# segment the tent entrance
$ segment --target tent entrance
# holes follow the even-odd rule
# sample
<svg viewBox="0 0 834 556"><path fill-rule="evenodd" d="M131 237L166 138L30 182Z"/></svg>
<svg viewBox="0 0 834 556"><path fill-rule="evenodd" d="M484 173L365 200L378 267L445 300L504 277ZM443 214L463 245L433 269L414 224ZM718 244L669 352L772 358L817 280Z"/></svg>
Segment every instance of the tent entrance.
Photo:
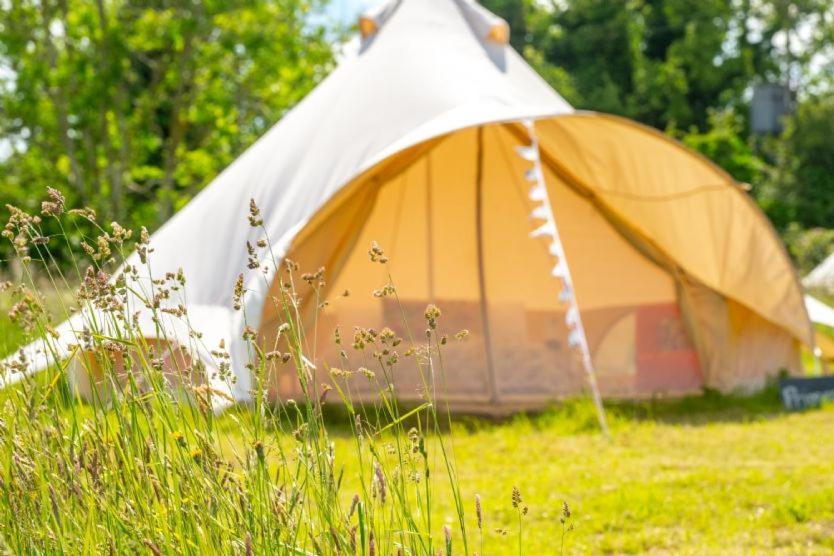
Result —
<svg viewBox="0 0 834 556"><path fill-rule="evenodd" d="M492 125L457 132L435 143L386 180L374 182L372 176L295 244L288 256L307 270L326 266L328 281L326 296L330 304L308 323L307 340L318 361L344 367L331 338L336 324L348 340L354 325L379 329L386 325L402 336L423 340L425 305L435 303L442 309L441 326L449 335L437 389L439 395L458 405L495 404L524 406L585 391L585 378L580 364L568 347L563 305L559 301L559 284L550 274L553 262L546 241L528 237L534 226L524 175L525 163L513 151L520 141L505 125ZM545 176L571 270L602 392L607 395L631 396L690 392L699 389L703 381L695 352L681 321L674 278L640 253L613 228L592 204L545 168ZM402 358L394 377L401 398L419 398L425 384L410 361ZM399 301L390 296L372 296L388 282L387 269L368 261L367 249L374 240L385 249ZM280 321L267 313L262 330L267 337ZM346 343L352 366L369 364ZM280 395L293 396L291 377L277 388ZM465 341L453 340L454 333L465 328L470 333Z"/></svg>

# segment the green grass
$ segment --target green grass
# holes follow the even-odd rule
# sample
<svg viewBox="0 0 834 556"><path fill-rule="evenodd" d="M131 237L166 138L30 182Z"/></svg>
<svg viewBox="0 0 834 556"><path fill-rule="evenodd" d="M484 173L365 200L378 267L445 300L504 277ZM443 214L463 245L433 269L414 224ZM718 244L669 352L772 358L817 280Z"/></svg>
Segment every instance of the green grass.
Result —
<svg viewBox="0 0 834 556"><path fill-rule="evenodd" d="M787 413L780 407L775 388L750 398L710 394L681 400L608 404L613 438L607 441L597 431L592 404L582 400L561 404L537 415L520 415L500 422L461 416L446 437L453 448L458 470L458 486L465 502L470 529L475 530L474 496L482 496L484 513L484 554L517 554L517 515L509 499L513 487L518 487L530 512L523 519L523 553L528 554L556 554L562 534L561 514L563 501L569 502L574 529L566 534L565 553L752 554L826 554L834 550L834 446L830 432L834 406L801 413ZM343 418L344 412L336 409L327 419L343 484L342 497L346 506L353 492L361 488L354 439ZM253 417L247 410L235 410L214 422L226 457L235 466L233 455L249 442L239 424ZM439 530L443 523L454 524L457 518L450 491L442 486L434 491L433 518ZM273 428L268 436L274 444L291 445L291 440ZM428 438L433 467L439 468L435 437Z"/></svg>
<svg viewBox="0 0 834 556"><path fill-rule="evenodd" d="M620 403L609 407L614 439L607 441L597 432L592 405L578 400L534 416L518 416L502 423L463 418L452 432L462 498L472 500L477 492L483 498L486 526L484 554L516 554L517 517L509 499L513 486L517 486L530 510L523 523L525 554L549 554L557 551L562 529L560 520L562 500L569 502L575 527L566 537L567 553L768 554L827 554L834 550L834 441L829 429L834 421L834 407L793 414L782 411L774 388L750 398L715 395L668 402ZM451 519L455 512L449 500L438 500L437 519ZM494 529L510 529L506 537L496 534ZM349 440L337 439L337 453Z"/></svg>
<svg viewBox="0 0 834 556"><path fill-rule="evenodd" d="M176 393L164 382L163 367L142 335L116 308L105 311L117 326L115 332L92 328L83 348L103 371L109 395L86 403L70 393L64 369L55 367L0 394L0 552L82 554L361 554L365 556L396 554L557 554L561 553L760 554L831 553L834 549L834 482L833 407L789 415L782 409L774 386L750 398L710 392L686 399L607 403L612 438L601 436L592 404L587 400L568 401L543 412L497 421L456 415L451 422L432 402L433 391L426 385L427 402L414 411L398 406L390 391L395 349L416 351L442 375L441 313L431 306L426 311L427 336L419 341L396 338L392 331L360 330L353 346L375 362L374 371L346 368L332 375L337 389L323 406L320 385L303 359L305 345L294 286L288 287L276 303L286 318L280 354L268 356L249 336L254 382L252 405L216 416L210 408L212 391L192 382ZM22 321L30 329L25 336L0 315L0 354L49 329L47 313L64 295L60 288L41 305L28 290L9 291L12 298L26 301ZM268 404L263 395L264 376L280 363L295 368L305 403ZM378 384L378 403L366 407L350 403L349 381L369 379ZM76 305L127 300L127 289L114 284L76 301ZM43 245L38 220L18 212L13 229ZM171 276L156 284L161 288L181 287L183 279ZM95 244L122 248L119 239L104 234ZM372 246L371 260L385 265L381 247ZM476 498L483 504L483 528L476 517ZM253 203L249 220L256 227L258 212ZM188 364L183 374L201 370Z"/></svg>
<svg viewBox="0 0 834 556"><path fill-rule="evenodd" d="M834 552L834 441L829 429L834 421L834 406L801 413L784 412L773 386L755 397L725 396L713 392L679 400L608 403L608 412L614 437L609 441L599 435L592 404L583 400L564 403L536 415L521 415L498 421L459 416L446 436L458 468L457 484L464 502L470 531L475 531L474 496L481 495L484 511L484 554L517 554L518 517L510 498L513 487L518 487L530 512L523 518L523 553L546 554L555 552L562 537L561 513L563 500L571 506L573 530L566 533L566 553L631 553L820 554ZM347 507L354 492L362 488L354 436L346 421L346 412L337 408L329 411L325 418L335 449L338 473L344 478L340 496ZM230 412L214 422L222 458L236 466L236 455L252 442L247 431L254 415L243 409ZM451 491L440 482L432 501L436 536L444 523L454 524L457 518ZM267 436L273 446L292 444L280 426L270 426ZM441 469L436 436L428 436L432 468ZM10 327L2 326L8 344L17 340ZM0 393L0 404L13 394ZM56 409L65 417L69 408ZM268 463L274 472L277 461ZM55 406L64 404L55 396Z"/></svg>

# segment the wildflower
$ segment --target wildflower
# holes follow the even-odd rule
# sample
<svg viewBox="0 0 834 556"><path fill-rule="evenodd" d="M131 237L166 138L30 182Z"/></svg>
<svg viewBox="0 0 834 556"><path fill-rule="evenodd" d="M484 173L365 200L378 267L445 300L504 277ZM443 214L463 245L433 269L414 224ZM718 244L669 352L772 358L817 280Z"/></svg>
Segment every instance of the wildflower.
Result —
<svg viewBox="0 0 834 556"><path fill-rule="evenodd" d="M249 204L249 214L248 218L249 220L250 226L255 227L262 226L263 222L262 218L260 218L260 211L256 204L254 199L252 197Z"/></svg>
<svg viewBox="0 0 834 556"><path fill-rule="evenodd" d="M511 495L513 509L514 508L518 509L522 503L522 499L520 491L517 486L513 486L512 491L512 497Z"/></svg>
<svg viewBox="0 0 834 556"><path fill-rule="evenodd" d="M389 283L384 286L380 289L374 290L372 293L374 297L379 298L390 296L394 295L396 291L394 286Z"/></svg>
<svg viewBox="0 0 834 556"><path fill-rule="evenodd" d="M373 241L370 248L368 252L371 262L378 262L384 264L388 262L383 250L376 241Z"/></svg>
<svg viewBox="0 0 834 556"><path fill-rule="evenodd" d="M65 199L61 192L51 187L47 187L47 195L49 199L48 201L43 201L41 205L41 212L46 216L52 216L56 217L61 215L64 211Z"/></svg>
<svg viewBox="0 0 834 556"><path fill-rule="evenodd" d="M247 268L252 269L257 269L260 265L259 259L255 251L255 249L249 241L247 241L246 246L248 255L248 259Z"/></svg>
<svg viewBox="0 0 834 556"><path fill-rule="evenodd" d="M461 330L454 335L455 339L459 341L463 340L467 338L469 334L469 330L465 329Z"/></svg>
<svg viewBox="0 0 834 556"><path fill-rule="evenodd" d="M113 233L112 240L115 244L121 245L132 236L132 230L124 228L118 222L114 221L111 224L111 228Z"/></svg>
<svg viewBox="0 0 834 556"><path fill-rule="evenodd" d="M386 496L387 492L385 478L381 467L378 462L375 462L374 467L374 471L376 480L376 484L378 491L381 503L384 504L386 500Z"/></svg>
<svg viewBox="0 0 834 556"><path fill-rule="evenodd" d="M95 210L89 207L87 207L80 209L71 209L67 211L69 215L79 216L93 222L95 221L97 216Z"/></svg>
<svg viewBox="0 0 834 556"><path fill-rule="evenodd" d="M571 516L571 512L569 507L566 501L563 501L562 513L561 514L560 520L562 524L565 524L567 521Z"/></svg>
<svg viewBox="0 0 834 556"><path fill-rule="evenodd" d="M330 373L332 377L337 378L349 377L351 373L335 367L330 368Z"/></svg>
<svg viewBox="0 0 834 556"><path fill-rule="evenodd" d="M253 443L253 448L259 460L263 460L265 456L265 451L263 441L258 440Z"/></svg>
<svg viewBox="0 0 834 556"><path fill-rule="evenodd" d="M308 283L308 285L312 286L314 282L318 281L320 287L324 285L323 276L324 278L324 267L320 267L315 273L306 273L302 274L302 280Z"/></svg>
<svg viewBox="0 0 834 556"><path fill-rule="evenodd" d="M428 324L430 329L435 329L437 325L437 321L441 315L441 312L439 308L432 304L427 306L424 315L426 320Z"/></svg>
<svg viewBox="0 0 834 556"><path fill-rule="evenodd" d="M391 343L396 339L395 333L389 327L385 327L380 331L379 336L380 341L384 344Z"/></svg>
<svg viewBox="0 0 834 556"><path fill-rule="evenodd" d="M359 503L360 499L359 495L355 494L353 498L347 518L348 520L349 521L353 515Z"/></svg>
<svg viewBox="0 0 834 556"><path fill-rule="evenodd" d="M161 556L162 554L160 550L155 543L148 539L143 539L143 543L151 552L154 556Z"/></svg>
<svg viewBox="0 0 834 556"><path fill-rule="evenodd" d="M289 273L296 271L299 269L299 264L289 259L284 259L284 262L285 270Z"/></svg>
<svg viewBox="0 0 834 556"><path fill-rule="evenodd" d="M371 380L375 378L375 373L372 371L364 367L359 367L358 372L364 376L369 380Z"/></svg>
<svg viewBox="0 0 834 556"><path fill-rule="evenodd" d="M185 439L184 435L180 432L175 432L171 434L171 435L176 444L180 446L184 446L185 444Z"/></svg>
<svg viewBox="0 0 834 556"><path fill-rule="evenodd" d="M321 387L321 393L319 398L319 402L320 404L324 404L325 403L328 392L332 390L332 386L328 384L322 384Z"/></svg>

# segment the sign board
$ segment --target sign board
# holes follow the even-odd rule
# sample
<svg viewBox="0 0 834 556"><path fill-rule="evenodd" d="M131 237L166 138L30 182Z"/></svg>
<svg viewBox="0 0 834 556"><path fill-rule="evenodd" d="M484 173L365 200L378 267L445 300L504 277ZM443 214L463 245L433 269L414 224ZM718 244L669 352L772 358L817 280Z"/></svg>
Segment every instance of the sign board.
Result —
<svg viewBox="0 0 834 556"><path fill-rule="evenodd" d="M784 117L793 112L794 96L788 85L772 83L763 83L755 86L750 106L750 120L751 130L756 134L778 134L782 132Z"/></svg>
<svg viewBox="0 0 834 556"><path fill-rule="evenodd" d="M785 407L789 410L798 410L820 406L823 401L834 402L834 376L824 376L822 377L800 378L784 378L780 380L779 386L781 399Z"/></svg>

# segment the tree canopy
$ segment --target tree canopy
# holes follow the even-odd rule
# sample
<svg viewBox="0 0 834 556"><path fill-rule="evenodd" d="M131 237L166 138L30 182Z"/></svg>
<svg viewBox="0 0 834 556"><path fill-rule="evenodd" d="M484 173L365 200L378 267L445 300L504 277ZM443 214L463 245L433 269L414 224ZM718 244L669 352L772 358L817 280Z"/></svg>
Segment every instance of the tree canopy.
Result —
<svg viewBox="0 0 834 556"><path fill-rule="evenodd" d="M94 207L103 218L153 225L164 221L316 85L332 65L333 53L324 29L308 24L309 0L15 0L0 10L0 133L8 152L0 164L0 201L33 205L32 192L52 184L70 192L70 203Z"/></svg>

